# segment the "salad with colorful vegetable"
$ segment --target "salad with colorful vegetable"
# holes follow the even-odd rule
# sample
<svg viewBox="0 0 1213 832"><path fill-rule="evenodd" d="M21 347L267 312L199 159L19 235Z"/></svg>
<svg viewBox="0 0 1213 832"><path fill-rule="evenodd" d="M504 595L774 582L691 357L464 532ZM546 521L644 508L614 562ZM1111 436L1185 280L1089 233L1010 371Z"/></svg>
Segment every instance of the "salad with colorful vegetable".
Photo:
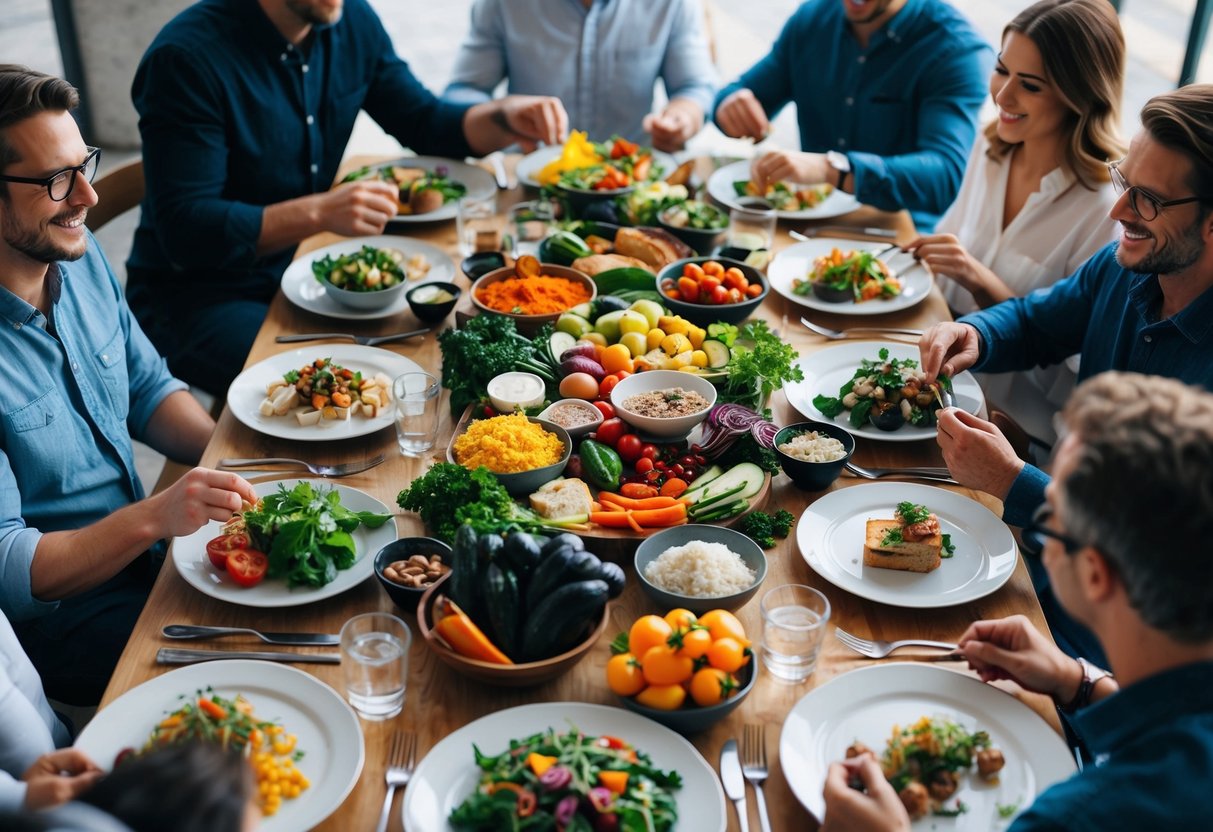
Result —
<svg viewBox="0 0 1213 832"><path fill-rule="evenodd" d="M863 359L851 379L840 387L837 397L818 395L813 400L813 406L828 418L834 418L846 410L850 410L849 421L852 427L860 428L867 420L880 430L893 431L908 423L917 427L930 427L936 423L938 410L943 407L941 389L952 390L951 380L941 374L935 382L927 383L918 361L911 359L890 359L888 348L880 348L877 359Z"/></svg>
<svg viewBox="0 0 1213 832"><path fill-rule="evenodd" d="M562 157L544 168L540 175L540 182L557 184L562 187L576 190L595 191L617 190L659 177L662 168L654 165L651 149L642 147L619 136L614 136L605 143L590 143L583 132L574 132L566 143ZM550 180L550 170L556 165L556 177ZM569 152L570 145L574 145L574 152Z"/></svg>
<svg viewBox="0 0 1213 832"><path fill-rule="evenodd" d="M827 199L834 191L834 186L827 183L808 186L780 181L768 186L764 194L749 180L734 181L734 191L738 197L753 196L764 198L778 211L799 211L815 208Z"/></svg>
<svg viewBox="0 0 1213 832"><path fill-rule="evenodd" d="M445 204L460 199L468 191L464 184L449 178L449 169L443 165L436 166L433 170L399 165L363 166L341 179L342 183L375 178L392 183L398 187L398 213L407 215L427 213L440 208Z"/></svg>
<svg viewBox="0 0 1213 832"><path fill-rule="evenodd" d="M363 245L359 251L337 256L327 255L313 262L312 271L318 281L347 291L364 292L382 291L404 283L407 277L404 267L405 254L397 249L384 249Z"/></svg>
<svg viewBox="0 0 1213 832"><path fill-rule="evenodd" d="M844 253L835 246L829 254L816 258L809 272L807 280L793 279L792 284L792 293L803 296L811 293L830 303L861 302L877 299L890 299L902 293L902 282L889 268L886 263L869 251L855 250Z"/></svg>
<svg viewBox="0 0 1213 832"><path fill-rule="evenodd" d="M449 821L455 829L494 832L507 829L564 830L568 832L594 832L607 829L623 832L666 832L674 827L678 817L674 791L683 785L679 773L654 768L648 755L621 739L612 736L588 737L575 728L563 733L551 729L511 743L509 748L496 756L486 756L474 745L475 762L482 772L477 789L452 812Z"/></svg>

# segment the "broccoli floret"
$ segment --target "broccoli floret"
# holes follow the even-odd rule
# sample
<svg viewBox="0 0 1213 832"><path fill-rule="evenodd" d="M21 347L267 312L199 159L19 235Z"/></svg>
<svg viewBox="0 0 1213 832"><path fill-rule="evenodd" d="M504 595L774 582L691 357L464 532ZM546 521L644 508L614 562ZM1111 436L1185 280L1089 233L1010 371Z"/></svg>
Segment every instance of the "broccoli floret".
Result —
<svg viewBox="0 0 1213 832"><path fill-rule="evenodd" d="M755 511L742 518L741 525L741 531L753 539L764 548L773 548L776 544L775 537L784 538L789 532L795 517L789 512L781 509L773 515L760 511Z"/></svg>

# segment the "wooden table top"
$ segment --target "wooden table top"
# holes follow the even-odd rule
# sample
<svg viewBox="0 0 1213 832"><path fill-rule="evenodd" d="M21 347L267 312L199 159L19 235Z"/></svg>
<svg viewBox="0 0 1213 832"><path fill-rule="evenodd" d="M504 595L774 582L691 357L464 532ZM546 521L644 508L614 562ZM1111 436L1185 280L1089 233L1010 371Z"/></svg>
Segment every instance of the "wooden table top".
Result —
<svg viewBox="0 0 1213 832"><path fill-rule="evenodd" d="M640 615L655 611L641 590L629 565L629 587L612 606L607 634L571 672L540 687L519 690L489 687L463 678L437 661L418 634L415 618L396 609L373 576L336 598L285 609L257 609L223 603L193 590L169 563L164 566L102 701L102 707L135 686L170 669L154 662L157 649L169 643L159 632L169 622L336 633L350 616L371 611L400 613L414 630L405 709L397 719L378 723L362 721L367 760L357 786L336 812L317 828L324 830L373 830L386 792L384 782L388 741L397 728L417 731L422 753L452 731L485 714L520 704L569 700L614 705L604 674L611 638ZM1006 586L981 600L950 608L926 610L894 608L867 601L834 587L811 570L799 553L794 533L768 552L767 588L789 583L813 585L830 597L833 623L848 631L877 638L923 638L955 641L972 620L1022 613L1044 632L1046 625L1022 559ZM242 425L225 408L201 464L214 465L222 457L302 457L322 462L343 462L388 453L389 461L368 472L341 479L342 484L368 492L393 508L400 536L424 534L419 517L395 508L395 498L429 463L399 455L391 427L362 438L324 445L302 445L265 436ZM825 641L816 675L803 684L782 683L764 672L744 703L710 731L690 738L714 769L724 740L740 737L744 723L764 724L771 771L766 790L773 829L812 829L816 823L794 797L780 768L778 751L781 722L794 704L817 684L868 663L831 638ZM333 321L292 306L279 292L248 358L247 367L288 348L273 342L278 334L339 330L372 336L417 327L411 312L376 321ZM798 324L802 314L827 327L842 328L856 320L801 308L771 292L758 312L804 355L831 344ZM943 464L935 442L882 443L859 439L854 459L860 465L895 466ZM950 316L937 288L928 299L908 310L863 320L890 326L920 328ZM903 242L915 234L907 214L889 214L866 207L844 217L825 220L821 224L895 229ZM438 373L442 362L434 335L382 346ZM785 508L799 516L818 495L800 491L782 473L774 478L768 509ZM444 248L458 262L454 221L408 226L407 235ZM340 667L305 663L299 667L341 691ZM761 623L757 597L737 613L752 638L758 639ZM802 420L779 391L770 401L777 425ZM1056 715L1049 699L1014 691L1057 729ZM436 458L447 445L453 425L444 397ZM304 242L300 254L331 243L340 238L325 233ZM226 649L258 649L261 644L250 637L223 640ZM952 487L1000 514L1001 506L987 495ZM791 243L787 231L811 223L780 224L777 250ZM396 798L390 829L400 829L400 797ZM502 193L502 206L522 198L517 189ZM751 828L758 828L752 792L748 801ZM863 482L843 476L830 491ZM728 808L729 830L738 829L732 806ZM367 164L367 159L354 158L346 168ZM461 273L456 281L466 288L469 282Z"/></svg>

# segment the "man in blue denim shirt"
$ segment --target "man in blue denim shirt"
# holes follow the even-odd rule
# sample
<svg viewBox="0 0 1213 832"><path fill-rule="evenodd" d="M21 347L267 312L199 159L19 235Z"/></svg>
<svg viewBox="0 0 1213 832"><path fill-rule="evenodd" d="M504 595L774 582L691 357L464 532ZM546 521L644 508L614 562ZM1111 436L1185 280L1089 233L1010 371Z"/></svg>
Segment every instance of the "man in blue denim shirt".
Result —
<svg viewBox="0 0 1213 832"><path fill-rule="evenodd" d="M132 435L175 459L197 461L212 433L214 422L167 369L130 314L117 281L83 220L98 198L89 183L96 168L96 149L85 147L70 111L77 103L76 91L64 81L16 66L0 65L0 351L11 371L0 391L0 609L12 622L52 698L78 704L97 703L143 605L155 570L146 552L162 539L191 533L211 519L225 519L256 495L246 481L232 474L197 468L162 493L145 500L132 458Z"/></svg>
<svg viewBox="0 0 1213 832"><path fill-rule="evenodd" d="M1045 539L1043 558L1064 607L1095 632L1106 649L1115 678L1091 662L1066 656L1022 616L973 623L959 641L959 650L984 681L1010 679L1027 690L1052 696L1094 756L1095 764L1036 795L1006 795L1013 800L1031 802L1009 827L1009 832L1106 832L1110 830L1205 830L1213 828L1213 803L1202 797L1213 784L1213 563L1203 542L1213 510L1213 394L1172 380L1112 371L1081 384L1064 410L1070 432L1058 448L1055 477L1034 526ZM831 766L825 788L826 813L822 831L909 832L907 813L871 754L861 758ZM990 803L986 829L998 824ZM848 786L854 776L866 791ZM981 818L968 819L981 829Z"/></svg>
<svg viewBox="0 0 1213 832"><path fill-rule="evenodd" d="M767 56L717 95L714 118L725 135L763 139L770 130L769 120L790 101L796 105L802 152L778 151L756 157L751 168L752 181L760 188L782 181L810 184L828 182L854 194L861 202L886 210L909 209L918 228L930 231L958 194L993 62L993 52L963 16L940 0L808 0L792 15Z"/></svg>
<svg viewBox="0 0 1213 832"><path fill-rule="evenodd" d="M1141 111L1142 131L1133 139L1126 159L1111 165L1113 183L1121 195L1109 214L1122 225L1122 238L1099 252L1071 276L1051 287L929 329L920 342L923 370L930 379L940 372L950 376L970 367L988 373L1056 364L1081 351L1079 381L1110 369L1151 373L1213 389L1213 84L1193 85L1152 98ZM1004 521L1023 527L1043 500L1048 475L1017 458L1006 439L989 423L955 409L940 415L939 442L951 473L958 481L1004 500ZM1098 657L1100 649L1058 609L1048 589L1048 576L1030 559L1038 594L1060 645L1076 653Z"/></svg>

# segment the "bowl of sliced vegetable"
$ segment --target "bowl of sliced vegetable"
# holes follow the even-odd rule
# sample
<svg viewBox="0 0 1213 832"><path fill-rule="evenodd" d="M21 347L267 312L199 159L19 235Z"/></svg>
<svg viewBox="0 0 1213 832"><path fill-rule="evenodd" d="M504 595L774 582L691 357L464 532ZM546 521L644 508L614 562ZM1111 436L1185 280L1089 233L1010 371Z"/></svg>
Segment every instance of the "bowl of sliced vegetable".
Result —
<svg viewBox="0 0 1213 832"><path fill-rule="evenodd" d="M384 308L393 304L408 283L403 264L407 256L400 249L363 246L359 251L336 256L328 255L313 262L311 271L329 296L342 305L363 310L372 310Z"/></svg>
<svg viewBox="0 0 1213 832"><path fill-rule="evenodd" d="M725 212L712 205L696 201L687 201L683 203L669 206L658 215L658 221L661 226L689 245L698 253L702 255L710 254L722 242L728 226L729 218Z"/></svg>
<svg viewBox="0 0 1213 832"><path fill-rule="evenodd" d="M755 268L739 261L718 256L690 258L672 262L658 273L656 280L657 290L662 294L662 302L674 313L702 327L718 322L737 324L748 318L761 304L769 292L769 285L765 277Z"/></svg>

